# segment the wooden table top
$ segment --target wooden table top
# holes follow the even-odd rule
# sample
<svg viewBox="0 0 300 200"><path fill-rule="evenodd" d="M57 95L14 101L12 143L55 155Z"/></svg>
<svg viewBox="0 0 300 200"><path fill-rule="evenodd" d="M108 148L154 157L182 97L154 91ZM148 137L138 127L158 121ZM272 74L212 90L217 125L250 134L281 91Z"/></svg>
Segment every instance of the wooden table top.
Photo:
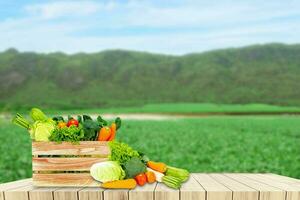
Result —
<svg viewBox="0 0 300 200"><path fill-rule="evenodd" d="M142 187L137 187L132 190L105 190L99 187L95 188L53 187L33 187L31 178L8 183L0 184L0 200L300 200L300 180L274 174L251 174L241 173L237 174L229 173L215 174L193 173L188 181L178 190L171 189L160 183L148 184Z"/></svg>

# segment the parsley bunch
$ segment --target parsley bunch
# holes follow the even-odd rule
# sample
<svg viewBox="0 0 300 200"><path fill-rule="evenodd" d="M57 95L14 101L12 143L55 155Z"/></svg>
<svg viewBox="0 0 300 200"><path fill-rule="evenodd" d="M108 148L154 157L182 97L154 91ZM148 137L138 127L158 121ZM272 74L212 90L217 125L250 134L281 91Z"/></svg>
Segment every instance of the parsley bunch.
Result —
<svg viewBox="0 0 300 200"><path fill-rule="evenodd" d="M71 142L73 143L77 143L84 138L84 132L83 128L81 124L77 127L73 125L69 127L61 127L63 128L56 127L52 132L49 138L50 141L54 141L60 143L63 141Z"/></svg>

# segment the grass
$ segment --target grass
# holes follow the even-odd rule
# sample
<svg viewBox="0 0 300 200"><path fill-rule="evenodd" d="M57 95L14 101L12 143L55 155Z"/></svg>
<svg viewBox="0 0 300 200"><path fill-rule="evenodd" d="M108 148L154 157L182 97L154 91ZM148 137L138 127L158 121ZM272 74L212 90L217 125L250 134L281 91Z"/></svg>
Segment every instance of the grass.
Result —
<svg viewBox="0 0 300 200"><path fill-rule="evenodd" d="M160 121L124 121L123 126L118 133L118 139L127 143L139 150L148 154L148 156L154 160L163 161L169 164L187 169L192 172L269 172L281 174L293 177L300 178L300 118L295 116L267 117L252 117L214 117L191 119ZM0 182L10 181L31 176L31 155L30 140L26 131L7 122L2 121L0 128L0 139L1 143L0 148L2 154L0 158Z"/></svg>
<svg viewBox="0 0 300 200"><path fill-rule="evenodd" d="M136 107L121 107L98 109L72 110L72 113L154 113L177 114L191 114L224 113L238 113L243 114L268 113L272 114L281 113L292 113L296 112L300 113L300 107L292 107L271 105L261 104L248 104L242 105L236 104L232 105L228 104L221 104L199 103L167 103L165 104L149 104L144 106ZM70 111L66 110L47 110L48 113L70 113Z"/></svg>
<svg viewBox="0 0 300 200"><path fill-rule="evenodd" d="M31 141L25 130L15 126L5 121L0 121L0 142L1 140L0 150L1 154L0 159L0 182L5 182L19 179L27 177L31 177Z"/></svg>

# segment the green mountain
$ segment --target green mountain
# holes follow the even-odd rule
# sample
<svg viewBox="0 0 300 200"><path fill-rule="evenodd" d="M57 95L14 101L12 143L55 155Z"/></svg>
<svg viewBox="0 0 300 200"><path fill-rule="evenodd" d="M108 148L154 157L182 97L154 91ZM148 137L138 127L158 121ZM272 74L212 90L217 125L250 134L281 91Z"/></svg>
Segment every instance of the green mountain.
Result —
<svg viewBox="0 0 300 200"><path fill-rule="evenodd" d="M300 105L300 45L269 44L219 50L202 53L189 54L181 56L172 56L130 51L118 50L105 51L91 54L80 53L71 55L61 53L41 54L29 52L21 53L14 49L8 49L0 54L0 104L3 110L25 108L35 106L64 109L73 108L91 108L140 105L148 103L173 102L200 102L223 103L261 103L287 105Z"/></svg>

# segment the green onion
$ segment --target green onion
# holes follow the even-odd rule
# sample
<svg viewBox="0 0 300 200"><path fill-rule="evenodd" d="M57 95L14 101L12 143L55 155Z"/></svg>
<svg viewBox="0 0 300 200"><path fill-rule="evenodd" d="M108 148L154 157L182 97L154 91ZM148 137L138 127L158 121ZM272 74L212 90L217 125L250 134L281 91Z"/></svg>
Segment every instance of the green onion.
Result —
<svg viewBox="0 0 300 200"><path fill-rule="evenodd" d="M13 123L21 127L28 129L28 130L31 129L31 125L23 116L18 113L16 115L12 120Z"/></svg>

